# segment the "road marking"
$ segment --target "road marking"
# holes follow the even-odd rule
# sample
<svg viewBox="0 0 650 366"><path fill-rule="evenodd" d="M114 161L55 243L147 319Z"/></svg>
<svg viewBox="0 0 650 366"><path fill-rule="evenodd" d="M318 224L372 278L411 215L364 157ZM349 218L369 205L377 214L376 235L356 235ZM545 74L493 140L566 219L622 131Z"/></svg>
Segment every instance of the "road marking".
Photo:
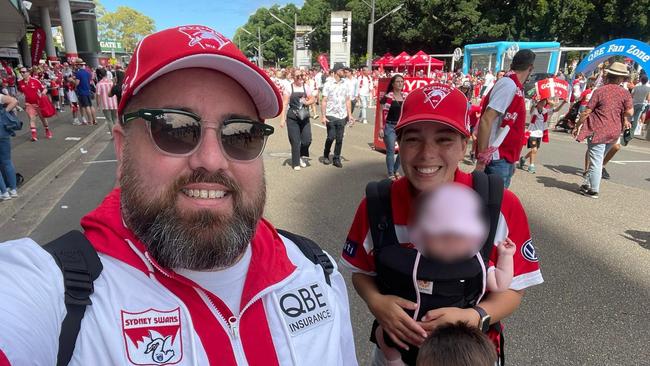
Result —
<svg viewBox="0 0 650 366"><path fill-rule="evenodd" d="M113 159L111 160L98 160L94 161L84 162L84 164L89 164L106 163L110 163L117 162L117 160Z"/></svg>
<svg viewBox="0 0 650 366"><path fill-rule="evenodd" d="M81 139L81 137L67 137L66 136L65 141L80 141Z"/></svg>
<svg viewBox="0 0 650 366"><path fill-rule="evenodd" d="M650 160L637 160L633 161L609 161L612 163L623 165L625 165L629 163L650 163Z"/></svg>
<svg viewBox="0 0 650 366"><path fill-rule="evenodd" d="M323 124L312 123L314 126L319 127L325 129L326 129L326 126L321 125Z"/></svg>
<svg viewBox="0 0 650 366"><path fill-rule="evenodd" d="M97 116L96 119L107 119L105 117L101 116Z"/></svg>

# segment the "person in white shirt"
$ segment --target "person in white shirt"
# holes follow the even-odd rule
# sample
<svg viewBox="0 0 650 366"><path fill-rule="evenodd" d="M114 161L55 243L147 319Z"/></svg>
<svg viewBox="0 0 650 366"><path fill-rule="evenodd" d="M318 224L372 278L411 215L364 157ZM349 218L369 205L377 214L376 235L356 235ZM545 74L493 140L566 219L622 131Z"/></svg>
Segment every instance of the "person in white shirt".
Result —
<svg viewBox="0 0 650 366"><path fill-rule="evenodd" d="M483 92L482 92L481 96L485 96L491 90L495 83L495 76L493 75L491 70L488 70L484 78Z"/></svg>
<svg viewBox="0 0 650 366"><path fill-rule="evenodd" d="M361 71L361 75L357 78L358 82L358 89L359 99L361 103L361 111L360 116L362 123L367 124L367 109L373 94L373 81L370 75L367 67L363 67Z"/></svg>
<svg viewBox="0 0 650 366"><path fill-rule="evenodd" d="M354 123L354 119L352 115L350 96L348 85L344 78L343 66L337 65L333 69L333 80L325 84L322 94L322 101L321 108L322 114L321 121L327 128L327 137L325 143L322 163L326 165L333 164L335 167L342 168L341 155L345 125L349 122L351 127ZM336 142L332 161L329 157L332 145L335 140Z"/></svg>
<svg viewBox="0 0 650 366"><path fill-rule="evenodd" d="M353 113L358 99L358 84L356 78L352 69L348 67L344 68L345 80L348 87L351 105L351 110Z"/></svg>

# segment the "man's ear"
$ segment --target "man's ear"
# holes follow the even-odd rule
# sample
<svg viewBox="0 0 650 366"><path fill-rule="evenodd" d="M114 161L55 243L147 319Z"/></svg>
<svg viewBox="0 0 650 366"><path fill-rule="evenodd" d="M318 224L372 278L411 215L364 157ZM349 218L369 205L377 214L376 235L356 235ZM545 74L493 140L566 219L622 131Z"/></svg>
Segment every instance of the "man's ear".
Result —
<svg viewBox="0 0 650 366"><path fill-rule="evenodd" d="M115 152L117 161L116 176L118 184L121 179L122 166L123 162L123 155L124 145L126 142L126 132L124 126L119 122L114 125L112 132Z"/></svg>

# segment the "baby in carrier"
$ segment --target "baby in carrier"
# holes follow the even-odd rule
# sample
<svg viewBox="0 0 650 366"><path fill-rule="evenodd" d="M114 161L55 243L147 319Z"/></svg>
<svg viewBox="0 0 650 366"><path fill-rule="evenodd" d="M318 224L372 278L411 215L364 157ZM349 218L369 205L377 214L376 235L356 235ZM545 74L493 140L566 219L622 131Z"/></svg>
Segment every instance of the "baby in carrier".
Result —
<svg viewBox="0 0 650 366"><path fill-rule="evenodd" d="M409 232L411 242L417 250L412 270L411 293L415 292L415 302L419 305L412 316L417 321L429 311L444 306L470 307L478 303L486 291L496 292L508 290L513 277L513 256L517 246L509 239L495 244L498 260L496 264L481 257L480 252L486 240L489 228L483 215L483 205L481 199L473 189L463 185L453 183L442 186L434 191L420 195ZM397 349L389 338L384 336L383 329L379 325L375 330L375 335L378 345L388 361L388 365L398 365L413 364L416 353ZM467 270L458 272L461 280L433 280L421 277L426 277L425 266L438 266L446 273L454 272L455 267L474 267L479 275L467 275ZM445 303L444 297L448 295L452 299ZM398 289L398 286L389 284L388 288ZM429 272L431 277L442 278L436 275ZM395 295L406 295L397 290ZM464 286L459 293L458 286Z"/></svg>

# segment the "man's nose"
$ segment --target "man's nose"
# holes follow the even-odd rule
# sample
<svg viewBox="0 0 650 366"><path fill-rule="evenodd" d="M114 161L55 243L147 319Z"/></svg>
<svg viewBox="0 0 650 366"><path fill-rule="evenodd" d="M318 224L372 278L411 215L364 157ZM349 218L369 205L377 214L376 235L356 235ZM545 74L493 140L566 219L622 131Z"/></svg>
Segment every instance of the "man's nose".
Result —
<svg viewBox="0 0 650 366"><path fill-rule="evenodd" d="M196 151L190 156L189 161L190 166L193 170L202 168L209 172L214 172L228 169L229 161L225 155L221 147L220 130L214 127L206 127L204 126L201 132L202 133L200 145Z"/></svg>

